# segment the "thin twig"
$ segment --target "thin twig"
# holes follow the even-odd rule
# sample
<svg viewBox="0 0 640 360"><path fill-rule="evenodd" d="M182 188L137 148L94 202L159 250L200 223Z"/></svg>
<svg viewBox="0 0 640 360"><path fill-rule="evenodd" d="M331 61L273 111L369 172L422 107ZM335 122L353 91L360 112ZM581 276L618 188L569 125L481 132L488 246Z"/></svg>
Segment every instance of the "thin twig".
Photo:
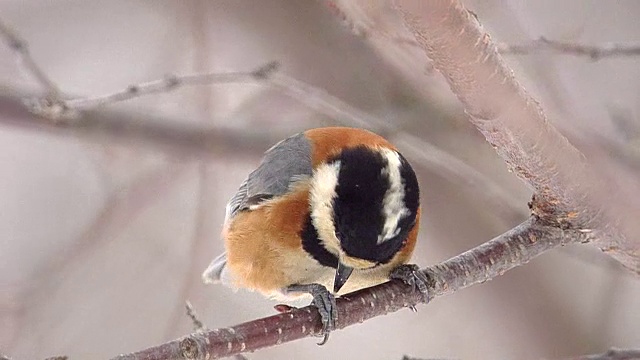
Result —
<svg viewBox="0 0 640 360"><path fill-rule="evenodd" d="M113 93L100 96L66 100L67 109L76 110L93 109L97 107L111 104L136 98L147 95L161 93L166 93L185 86L196 86L235 83L233 84L243 83L254 84L267 79L278 69L279 64L274 61L265 64L251 71L245 72L209 73L182 75L170 74L161 79L139 84L131 85L124 89Z"/></svg>
<svg viewBox="0 0 640 360"><path fill-rule="evenodd" d="M24 102L32 111L48 118L56 120L70 113L67 109L63 94L54 81L51 80L40 66L31 55L28 44L11 28L0 19L0 35L14 53L18 63L24 74L34 79L42 87L45 92L45 96L25 99Z"/></svg>
<svg viewBox="0 0 640 360"><path fill-rule="evenodd" d="M577 356L566 358L566 360L640 360L640 349L624 349L612 348L606 352L599 354L585 355L581 356Z"/></svg>
<svg viewBox="0 0 640 360"><path fill-rule="evenodd" d="M553 226L543 225L533 217L514 228L486 243L442 263L423 270L429 279L429 299L425 299L422 294L401 282L392 281L337 298L338 314L336 327L341 329L364 321L368 319L427 302L436 297L449 294L472 285L482 283L502 274L512 268L526 263L535 257L549 250L570 242L585 242L591 239L592 233L575 230L563 230ZM302 308L228 328L211 330L205 333L196 333L164 344L131 354L117 356L114 360L158 360L178 358L197 359L213 359L251 351L311 336L320 336L322 327L320 317L314 305Z"/></svg>
<svg viewBox="0 0 640 360"><path fill-rule="evenodd" d="M553 51L559 54L578 56L585 56L594 61L610 57L617 57L640 56L640 44L636 43L629 43L625 44L619 43L608 43L604 44L590 45L572 42L566 42L548 39L549 38L541 37L536 40L531 41L530 43L521 45L515 44L497 44L498 51L503 54L516 55L527 55L541 52L542 51Z"/></svg>
<svg viewBox="0 0 640 360"><path fill-rule="evenodd" d="M236 83L249 83L254 84L270 77L279 67L278 62L270 62L256 69L246 72L210 73L200 74L178 75L170 74L161 79L139 84L131 85L122 90L109 94L93 97L67 99L59 88L45 73L30 54L27 43L13 30L0 20L0 35L14 53L27 74L35 78L46 91L45 96L25 99L25 103L33 113L55 121L73 119L79 117L79 112L85 110L136 98L152 94L169 92L183 86L191 86Z"/></svg>
<svg viewBox="0 0 640 360"><path fill-rule="evenodd" d="M18 34L0 19L0 35L5 41L10 49L14 52L19 63L27 75L33 77L46 92L46 97L56 101L63 101L61 91L55 83L47 75L42 69L31 55L29 50L28 43L21 38Z"/></svg>
<svg viewBox="0 0 640 360"><path fill-rule="evenodd" d="M107 141L111 143L156 149L161 151L172 159L196 158L209 159L218 157L222 154L233 157L255 155L260 153L284 137L290 135L290 130L279 129L268 131L253 128L247 129L217 128L196 123L186 123L177 119L170 119L146 114L136 114L135 112L104 109L83 111L79 121L54 123L43 119L26 108L22 101L27 94L21 94L16 91L0 88L0 125L23 131L34 131L54 135L101 143Z"/></svg>
<svg viewBox="0 0 640 360"><path fill-rule="evenodd" d="M185 301L186 312L187 316L192 320L193 326L195 332L204 332L208 329L207 328L202 321L198 318L197 314L190 301L186 300L188 301Z"/></svg>

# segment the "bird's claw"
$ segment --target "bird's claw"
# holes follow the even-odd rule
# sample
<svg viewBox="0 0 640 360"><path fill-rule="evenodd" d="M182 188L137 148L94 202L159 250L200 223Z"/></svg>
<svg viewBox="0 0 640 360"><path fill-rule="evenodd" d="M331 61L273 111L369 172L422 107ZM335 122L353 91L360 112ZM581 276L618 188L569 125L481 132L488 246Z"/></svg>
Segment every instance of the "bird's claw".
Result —
<svg viewBox="0 0 640 360"><path fill-rule="evenodd" d="M390 278L400 280L406 284L412 287L413 291L417 290L423 295L425 302L429 302L429 293L428 288L429 280L427 276L417 265L413 264L404 264L395 268L390 274ZM415 311L414 305L411 309Z"/></svg>
<svg viewBox="0 0 640 360"><path fill-rule="evenodd" d="M324 345L328 340L330 332L336 329L335 328L336 320L338 316L337 311L337 307L335 297L323 286L319 284L307 284L303 285L293 285L288 287L287 290L293 292L306 292L310 294L313 299L311 304L315 306L320 314L323 327L321 335L324 339L317 345Z"/></svg>

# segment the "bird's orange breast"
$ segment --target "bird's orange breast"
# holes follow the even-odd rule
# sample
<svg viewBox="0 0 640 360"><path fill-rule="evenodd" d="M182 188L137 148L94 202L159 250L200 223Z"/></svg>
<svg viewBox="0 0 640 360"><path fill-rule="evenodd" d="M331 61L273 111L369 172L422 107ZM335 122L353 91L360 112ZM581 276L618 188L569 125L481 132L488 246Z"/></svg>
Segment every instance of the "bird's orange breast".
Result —
<svg viewBox="0 0 640 360"><path fill-rule="evenodd" d="M304 221L309 212L308 191L308 185L302 184L294 191L285 196L268 201L257 209L238 213L232 220L223 236L225 238L227 253L227 265L231 271L236 286L256 290L268 295L296 282L300 275L293 273L292 262L313 261L303 250L300 235Z"/></svg>

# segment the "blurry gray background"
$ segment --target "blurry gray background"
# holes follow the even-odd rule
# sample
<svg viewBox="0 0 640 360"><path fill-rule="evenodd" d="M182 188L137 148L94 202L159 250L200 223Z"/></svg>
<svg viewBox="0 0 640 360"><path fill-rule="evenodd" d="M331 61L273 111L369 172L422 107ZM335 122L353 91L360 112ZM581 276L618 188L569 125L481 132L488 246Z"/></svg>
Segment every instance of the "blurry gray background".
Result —
<svg viewBox="0 0 640 360"><path fill-rule="evenodd" d="M225 203L267 148L242 149L242 156L229 151L205 158L177 156L133 142L124 143L108 138L59 137L0 124L0 351L20 360L65 354L72 359L101 359L155 345L188 333L193 325L184 314L184 300L189 299L208 328L230 326L274 313L273 303L257 294L201 284L200 274L212 257L224 250L220 235ZM419 173L424 205L420 240L414 260L421 266L436 263L492 238L526 218L530 190L512 175L484 139L468 123L442 78L429 67L419 50L402 40L410 38L385 0L336 2L201 0L179 1L49 1L1 0L0 16L29 42L33 56L66 93L81 96L100 95L171 73L245 71L277 59L283 72L323 90L395 127L398 148L409 147L402 134L414 134L472 166L488 179L472 183L410 152L409 157ZM250 354L251 359L293 358L400 359L403 355L468 359L551 358L603 351L612 346L631 347L640 345L640 283L613 260L588 246L574 246L551 252L488 283L441 298L413 313L405 310L336 332L325 347L316 346L317 339L306 339ZM506 56L523 84L540 100L553 123L591 158L595 159L615 182L638 178L640 58L611 58L594 62L584 58L540 52L525 56ZM287 135L310 127L345 124L267 87L251 83L208 87L192 87L108 106L136 118L221 128ZM491 1L464 1L476 13L495 41L520 44L542 36L558 40L592 43L640 41L640 3L636 1ZM35 82L21 74L8 47L0 45L0 95L38 92ZM618 153L636 154L634 167L620 161ZM505 198L497 199L483 189L499 188Z"/></svg>

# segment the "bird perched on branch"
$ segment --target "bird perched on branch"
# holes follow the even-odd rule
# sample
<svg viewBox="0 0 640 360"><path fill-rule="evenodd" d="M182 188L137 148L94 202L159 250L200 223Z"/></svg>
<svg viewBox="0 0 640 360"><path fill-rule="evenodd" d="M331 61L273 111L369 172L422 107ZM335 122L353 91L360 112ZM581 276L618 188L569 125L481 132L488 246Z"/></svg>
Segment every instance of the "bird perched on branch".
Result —
<svg viewBox="0 0 640 360"><path fill-rule="evenodd" d="M426 293L426 279L415 265L407 265L416 243L420 212L418 183L413 169L393 145L383 138L366 130L340 127L310 129L283 140L268 150L258 168L251 173L227 205L223 234L226 252L213 260L203 274L205 283L221 282L235 288L247 288L275 298L291 298L309 293L322 318L324 342L334 328L337 315L334 295L340 295L398 278Z"/></svg>

